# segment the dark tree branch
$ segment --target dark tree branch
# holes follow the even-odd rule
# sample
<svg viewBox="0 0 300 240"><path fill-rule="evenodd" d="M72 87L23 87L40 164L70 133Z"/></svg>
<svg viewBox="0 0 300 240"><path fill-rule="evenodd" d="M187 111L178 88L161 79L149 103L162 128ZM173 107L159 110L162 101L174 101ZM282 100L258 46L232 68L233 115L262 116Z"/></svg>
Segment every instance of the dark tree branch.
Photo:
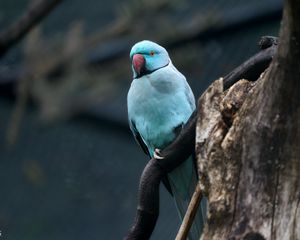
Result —
<svg viewBox="0 0 300 240"><path fill-rule="evenodd" d="M227 89L240 79L246 79L250 81L254 81L258 79L261 73L268 67L276 52L277 48L277 42L276 38L270 37L263 37L260 42L261 51L252 57L248 59L248 60L224 77L224 88Z"/></svg>
<svg viewBox="0 0 300 240"><path fill-rule="evenodd" d="M162 151L163 160L158 160L153 158L149 161L144 170L140 179L139 194L139 201L136 215L136 219L129 233L125 239L128 240L149 239L154 228L159 214L159 185L162 179L167 173L172 171L186 159L189 157L194 150L195 142L196 111L194 112L188 122L174 142Z"/></svg>
<svg viewBox="0 0 300 240"><path fill-rule="evenodd" d="M17 21L12 24L6 29L0 33L0 58L13 46L18 42L36 25L50 13L52 9L53 9L63 0L39 0L32 3L26 11Z"/></svg>
<svg viewBox="0 0 300 240"><path fill-rule="evenodd" d="M159 185L163 177L168 173L172 171L188 158L195 150L195 130L197 119L197 114L195 111L191 116L189 120L173 143L171 144L162 151L162 155L165 159L159 160L153 158L149 161L144 170L140 179L139 194L138 206L134 224L128 234L125 238L126 240L149 239L155 226L159 213ZM263 50L238 67L225 77L223 82L225 90L242 78L251 78L252 81L255 81L259 76L269 65L276 51L277 46L270 43L270 48ZM255 80L253 76L258 76Z"/></svg>

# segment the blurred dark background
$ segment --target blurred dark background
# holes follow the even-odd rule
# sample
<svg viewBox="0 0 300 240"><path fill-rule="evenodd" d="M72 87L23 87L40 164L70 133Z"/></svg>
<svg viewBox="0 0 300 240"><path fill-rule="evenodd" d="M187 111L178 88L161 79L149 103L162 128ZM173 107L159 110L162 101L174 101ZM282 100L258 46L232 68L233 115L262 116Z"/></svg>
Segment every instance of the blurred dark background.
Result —
<svg viewBox="0 0 300 240"><path fill-rule="evenodd" d="M47 240L74 239L122 239L133 222L137 201L138 182L147 158L135 143L127 124L126 97L131 81L131 71L129 59L130 48L135 42L145 39L156 41L167 48L175 66L186 76L196 96L200 95L212 81L226 74L258 51L257 42L262 35L278 35L282 5L282 0L219 0L215 1L203 0L126 0L122 1L112 0L64 0L20 42L0 59L0 229L3 239L19 240L40 239ZM173 201L161 186L161 213L152 239L174 239L179 226L179 222ZM25 0L0 0L0 31L19 18L33 1Z"/></svg>

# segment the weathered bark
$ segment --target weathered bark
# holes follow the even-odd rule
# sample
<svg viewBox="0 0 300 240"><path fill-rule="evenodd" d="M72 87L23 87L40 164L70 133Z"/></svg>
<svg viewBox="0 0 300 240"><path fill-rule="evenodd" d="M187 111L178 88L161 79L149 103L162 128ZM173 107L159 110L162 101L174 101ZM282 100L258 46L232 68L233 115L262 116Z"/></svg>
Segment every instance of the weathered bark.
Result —
<svg viewBox="0 0 300 240"><path fill-rule="evenodd" d="M238 83L232 87L224 95L222 80L218 81L208 90L211 98L205 98L205 94L199 101L198 116L196 139L196 150L202 191L207 194L209 202L208 220L202 240L243 239L300 239L300 93L300 2L296 0L285 0L282 27L280 33L278 52L269 68L255 84L244 81Z"/></svg>

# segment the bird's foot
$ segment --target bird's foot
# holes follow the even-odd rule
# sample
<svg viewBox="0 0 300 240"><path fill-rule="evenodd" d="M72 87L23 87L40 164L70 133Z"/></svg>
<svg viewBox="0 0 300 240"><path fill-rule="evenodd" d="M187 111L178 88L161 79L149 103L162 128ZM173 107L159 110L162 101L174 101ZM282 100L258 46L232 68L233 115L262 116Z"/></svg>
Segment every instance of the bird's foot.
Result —
<svg viewBox="0 0 300 240"><path fill-rule="evenodd" d="M155 159L162 160L160 159L164 159L163 155L162 157L161 150L157 148L154 150L154 155L153 155Z"/></svg>

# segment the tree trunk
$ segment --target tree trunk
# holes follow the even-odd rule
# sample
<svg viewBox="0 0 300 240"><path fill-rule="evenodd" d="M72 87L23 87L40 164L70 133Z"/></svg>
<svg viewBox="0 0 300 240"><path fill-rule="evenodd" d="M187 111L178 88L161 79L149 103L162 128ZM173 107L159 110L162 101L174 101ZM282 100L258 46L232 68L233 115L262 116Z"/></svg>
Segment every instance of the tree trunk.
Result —
<svg viewBox="0 0 300 240"><path fill-rule="evenodd" d="M296 0L286 0L284 4L283 20L280 32L278 51L270 67L255 84L244 80L237 83L224 93L222 79L214 83L199 100L196 136L196 150L202 192L207 195L209 203L208 220L204 230L202 240L243 239L247 240L256 239L300 239L300 2Z"/></svg>

